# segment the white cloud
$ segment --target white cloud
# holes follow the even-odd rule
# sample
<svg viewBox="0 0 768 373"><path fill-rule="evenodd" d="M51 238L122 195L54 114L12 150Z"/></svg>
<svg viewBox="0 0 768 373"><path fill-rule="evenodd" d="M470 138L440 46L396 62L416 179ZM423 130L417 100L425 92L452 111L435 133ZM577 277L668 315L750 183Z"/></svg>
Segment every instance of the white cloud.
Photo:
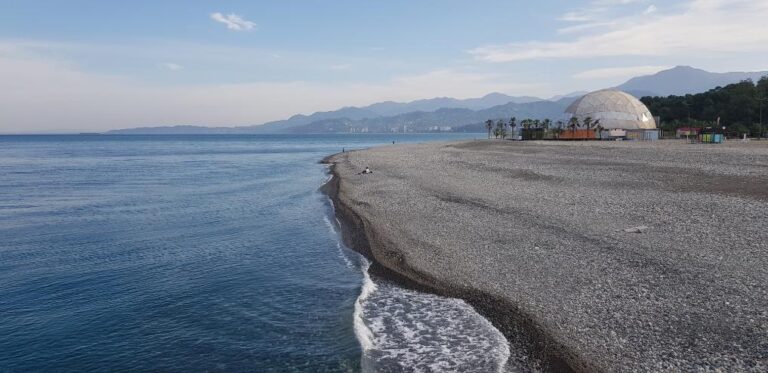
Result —
<svg viewBox="0 0 768 373"><path fill-rule="evenodd" d="M597 5L626 5L636 3L642 3L648 1L646 0L595 0L591 3Z"/></svg>
<svg viewBox="0 0 768 373"><path fill-rule="evenodd" d="M562 21L571 22L585 22L592 21L595 17L595 13L601 12L601 9L588 9L590 10L575 11L564 14L560 17L558 19Z"/></svg>
<svg viewBox="0 0 768 373"><path fill-rule="evenodd" d="M482 46L469 51L477 60L489 62L505 62L549 58L585 58L615 56L667 56L704 57L716 54L759 52L768 52L768 12L768 1L757 2L749 0L693 0L682 13L650 17L631 16L616 20L614 25L606 30L598 30L574 40L556 41L531 41L497 45Z"/></svg>
<svg viewBox="0 0 768 373"><path fill-rule="evenodd" d="M216 11L215 13L210 14L211 19L218 22L222 23L226 25L228 29L236 31L248 31L253 29L256 27L256 23L246 20L237 14L233 14L225 15Z"/></svg>
<svg viewBox="0 0 768 373"><path fill-rule="evenodd" d="M557 18L562 21L578 23L581 22L594 22L600 19L605 19L608 13L615 8L633 4L646 2L648 0L593 0L583 9L568 12Z"/></svg>
<svg viewBox="0 0 768 373"><path fill-rule="evenodd" d="M643 15L649 15L656 12L658 9L654 4L650 4L643 12Z"/></svg>
<svg viewBox="0 0 768 373"><path fill-rule="evenodd" d="M669 66L632 66L628 67L618 67L594 69L581 72L574 75L574 78L579 79L586 79L590 80L597 79L622 78L629 78L642 75L652 74L669 68Z"/></svg>
<svg viewBox="0 0 768 373"><path fill-rule="evenodd" d="M608 28L612 27L617 23L613 22L591 22L587 23L583 23L558 29L558 33L563 34L577 33L586 31L597 28Z"/></svg>
<svg viewBox="0 0 768 373"><path fill-rule="evenodd" d="M173 71L177 71L183 69L183 66L180 65L175 63L165 63L161 64L161 66L166 69Z"/></svg>

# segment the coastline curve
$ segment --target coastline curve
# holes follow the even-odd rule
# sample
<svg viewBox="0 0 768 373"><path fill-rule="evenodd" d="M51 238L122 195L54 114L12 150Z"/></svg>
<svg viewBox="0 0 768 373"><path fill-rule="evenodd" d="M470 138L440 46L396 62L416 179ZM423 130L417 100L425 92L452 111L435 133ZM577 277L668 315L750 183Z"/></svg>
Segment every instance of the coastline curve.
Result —
<svg viewBox="0 0 768 373"><path fill-rule="evenodd" d="M319 163L327 164L331 177L319 190L326 194L332 202L334 213L340 224L341 237L345 245L363 255L371 263L367 272L394 282L403 287L447 297L461 299L470 305L479 313L490 321L506 338L510 346L510 350L515 349L523 353L509 358L508 366L524 371L565 372L583 372L600 370L581 359L563 344L555 340L534 318L509 301L481 290L443 282L410 266L406 258L387 240L377 231L376 227L356 212L349 202L345 200L343 193L343 180L337 169L337 163L350 152L329 155Z"/></svg>

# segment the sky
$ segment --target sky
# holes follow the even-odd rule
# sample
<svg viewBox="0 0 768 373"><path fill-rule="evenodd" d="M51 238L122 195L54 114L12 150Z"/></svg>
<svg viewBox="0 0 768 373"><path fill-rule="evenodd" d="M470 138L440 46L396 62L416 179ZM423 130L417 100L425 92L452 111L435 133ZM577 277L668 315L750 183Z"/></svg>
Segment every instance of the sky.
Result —
<svg viewBox="0 0 768 373"><path fill-rule="evenodd" d="M543 97L615 86L634 76L649 74L678 65L688 65L715 72L768 70L768 0L540 0L532 2L501 0L303 0L223 1L151 0L111 1L95 0L0 0L0 133L26 133L99 131L131 127L188 124L214 126L255 125L292 116L390 100L403 101L436 97L471 98L494 92Z"/></svg>

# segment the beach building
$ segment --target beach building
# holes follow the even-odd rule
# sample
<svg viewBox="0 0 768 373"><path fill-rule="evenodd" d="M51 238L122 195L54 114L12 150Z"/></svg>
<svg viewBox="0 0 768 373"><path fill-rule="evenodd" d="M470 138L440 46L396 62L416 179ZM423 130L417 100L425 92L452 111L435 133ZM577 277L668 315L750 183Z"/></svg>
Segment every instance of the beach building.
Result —
<svg viewBox="0 0 768 373"><path fill-rule="evenodd" d="M638 140L656 140L660 137L654 117L646 106L636 98L629 94L615 89L606 89L593 92L583 96L575 101L565 110L566 118L577 117L582 124L586 118L590 118L594 121L599 121L599 127L604 130L600 133L588 138L608 139L623 138Z"/></svg>
<svg viewBox="0 0 768 373"><path fill-rule="evenodd" d="M700 128L690 127L681 127L676 130L676 137L679 138L684 138L695 137L699 134L701 129Z"/></svg>

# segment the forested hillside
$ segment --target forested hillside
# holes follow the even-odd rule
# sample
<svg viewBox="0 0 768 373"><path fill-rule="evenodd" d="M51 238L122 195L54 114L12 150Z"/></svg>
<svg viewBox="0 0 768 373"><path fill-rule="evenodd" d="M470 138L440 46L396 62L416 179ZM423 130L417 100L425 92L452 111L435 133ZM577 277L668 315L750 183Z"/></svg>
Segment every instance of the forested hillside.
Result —
<svg viewBox="0 0 768 373"><path fill-rule="evenodd" d="M740 135L745 133L752 136L764 135L768 114L768 76L764 76L756 83L750 80L715 88L703 93L680 96L654 97L644 97L640 100L646 104L652 113L661 118L661 127L665 130L673 130L680 127L704 127L716 125L719 117L721 126L727 127L727 132Z"/></svg>

